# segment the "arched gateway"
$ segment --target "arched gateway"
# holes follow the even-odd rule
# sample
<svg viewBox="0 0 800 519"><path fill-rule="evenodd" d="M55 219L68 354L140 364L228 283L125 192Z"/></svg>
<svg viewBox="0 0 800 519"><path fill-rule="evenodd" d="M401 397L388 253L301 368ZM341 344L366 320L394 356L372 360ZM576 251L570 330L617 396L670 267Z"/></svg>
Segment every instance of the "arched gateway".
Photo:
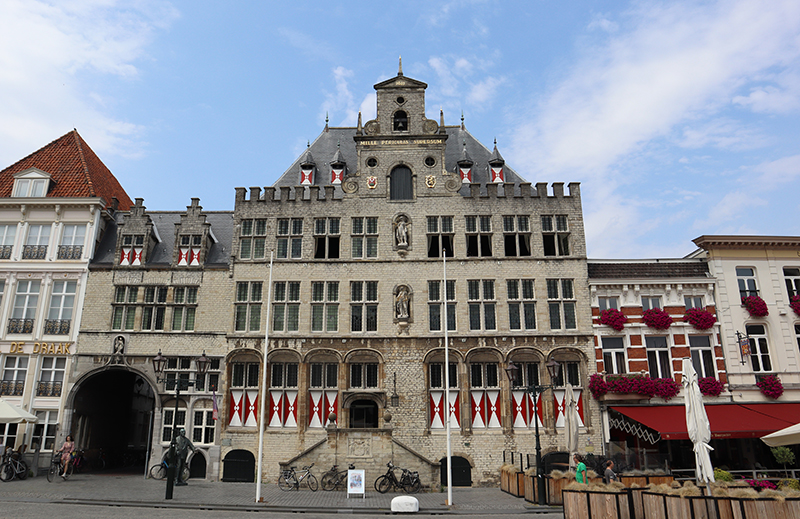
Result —
<svg viewBox="0 0 800 519"><path fill-rule="evenodd" d="M86 451L90 458L99 455L101 449L107 461L113 464L131 464L143 466L152 431L152 421L155 404L154 392L147 380L138 373L122 368L112 368L90 374L75 386L71 400L71 412L70 431L73 435L78 446Z"/></svg>

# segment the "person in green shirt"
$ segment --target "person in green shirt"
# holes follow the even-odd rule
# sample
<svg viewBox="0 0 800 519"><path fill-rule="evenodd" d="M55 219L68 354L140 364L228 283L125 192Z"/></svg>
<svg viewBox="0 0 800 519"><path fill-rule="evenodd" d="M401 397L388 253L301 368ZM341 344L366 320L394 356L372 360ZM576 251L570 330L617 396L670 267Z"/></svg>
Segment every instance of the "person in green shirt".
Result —
<svg viewBox="0 0 800 519"><path fill-rule="evenodd" d="M579 483L584 483L584 484L588 482L586 465L585 465L581 456L578 453L574 454L574 459L576 463L576 481Z"/></svg>

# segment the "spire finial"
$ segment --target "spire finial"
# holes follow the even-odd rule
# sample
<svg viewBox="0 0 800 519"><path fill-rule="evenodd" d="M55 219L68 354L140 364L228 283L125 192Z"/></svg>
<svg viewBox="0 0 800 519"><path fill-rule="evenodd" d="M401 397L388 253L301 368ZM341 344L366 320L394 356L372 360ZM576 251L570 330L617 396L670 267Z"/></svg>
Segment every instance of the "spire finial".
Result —
<svg viewBox="0 0 800 519"><path fill-rule="evenodd" d="M464 120L465 120L464 116L464 112L462 108L461 115L461 129L464 130L465 128Z"/></svg>
<svg viewBox="0 0 800 519"><path fill-rule="evenodd" d="M399 67L398 76L403 76L402 63L402 56L400 56L399 59Z"/></svg>
<svg viewBox="0 0 800 519"><path fill-rule="evenodd" d="M307 141L307 148L310 148L310 141Z"/></svg>
<svg viewBox="0 0 800 519"><path fill-rule="evenodd" d="M494 141L494 145L496 148L497 144L497 140L495 136Z"/></svg>
<svg viewBox="0 0 800 519"><path fill-rule="evenodd" d="M357 135L362 135L363 132L362 127L362 115L360 110L358 113L357 131Z"/></svg>
<svg viewBox="0 0 800 519"><path fill-rule="evenodd" d="M339 149L340 145L340 139L338 139L337 142L337 149Z"/></svg>
<svg viewBox="0 0 800 519"><path fill-rule="evenodd" d="M326 110L325 127L325 131L327 132L329 128L329 118L328 113Z"/></svg>

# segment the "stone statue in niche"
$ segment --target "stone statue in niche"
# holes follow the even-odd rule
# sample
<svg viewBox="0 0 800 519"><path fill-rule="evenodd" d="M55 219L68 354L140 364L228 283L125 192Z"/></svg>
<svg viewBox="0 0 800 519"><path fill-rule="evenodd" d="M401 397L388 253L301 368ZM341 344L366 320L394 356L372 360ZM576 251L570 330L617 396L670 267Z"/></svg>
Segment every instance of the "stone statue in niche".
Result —
<svg viewBox="0 0 800 519"><path fill-rule="evenodd" d="M402 285L397 288L395 299L396 319L406 320L409 319L410 313L410 301L411 297L407 285Z"/></svg>
<svg viewBox="0 0 800 519"><path fill-rule="evenodd" d="M394 225L395 227L395 235L396 243L397 247L402 248L407 248L409 244L409 236L410 228L411 224L406 216L399 216L396 220Z"/></svg>

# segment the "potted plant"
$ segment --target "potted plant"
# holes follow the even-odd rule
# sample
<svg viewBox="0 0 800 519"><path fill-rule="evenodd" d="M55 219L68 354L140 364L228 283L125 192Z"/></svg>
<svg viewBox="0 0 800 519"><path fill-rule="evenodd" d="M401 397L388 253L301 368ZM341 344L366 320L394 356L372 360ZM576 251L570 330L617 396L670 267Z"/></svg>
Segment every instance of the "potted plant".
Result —
<svg viewBox="0 0 800 519"><path fill-rule="evenodd" d="M686 311L683 320L691 325L698 330L707 330L713 327L716 321L714 314L703 309L697 308L691 308Z"/></svg>
<svg viewBox="0 0 800 519"><path fill-rule="evenodd" d="M701 393L706 396L719 396L724 388L724 384L720 381L713 377L703 377L698 379L698 383Z"/></svg>
<svg viewBox="0 0 800 519"><path fill-rule="evenodd" d="M776 375L766 375L756 382L756 384L759 388L762 394L770 398L777 399L783 394L784 389L780 380Z"/></svg>
<svg viewBox="0 0 800 519"><path fill-rule="evenodd" d="M672 318L665 310L658 308L653 308L643 312L642 317L643 322L649 327L660 330L666 330L673 322Z"/></svg>
<svg viewBox="0 0 800 519"><path fill-rule="evenodd" d="M799 316L800 316L800 295L796 295L791 297L790 302L790 306L795 313Z"/></svg>
<svg viewBox="0 0 800 519"><path fill-rule="evenodd" d="M767 305L761 297L757 296L750 296L742 298L742 304L747 310L752 317L764 317L769 314Z"/></svg>
<svg viewBox="0 0 800 519"><path fill-rule="evenodd" d="M610 308L600 312L599 323L612 327L615 331L622 331L627 320L627 317L620 311L614 308Z"/></svg>

